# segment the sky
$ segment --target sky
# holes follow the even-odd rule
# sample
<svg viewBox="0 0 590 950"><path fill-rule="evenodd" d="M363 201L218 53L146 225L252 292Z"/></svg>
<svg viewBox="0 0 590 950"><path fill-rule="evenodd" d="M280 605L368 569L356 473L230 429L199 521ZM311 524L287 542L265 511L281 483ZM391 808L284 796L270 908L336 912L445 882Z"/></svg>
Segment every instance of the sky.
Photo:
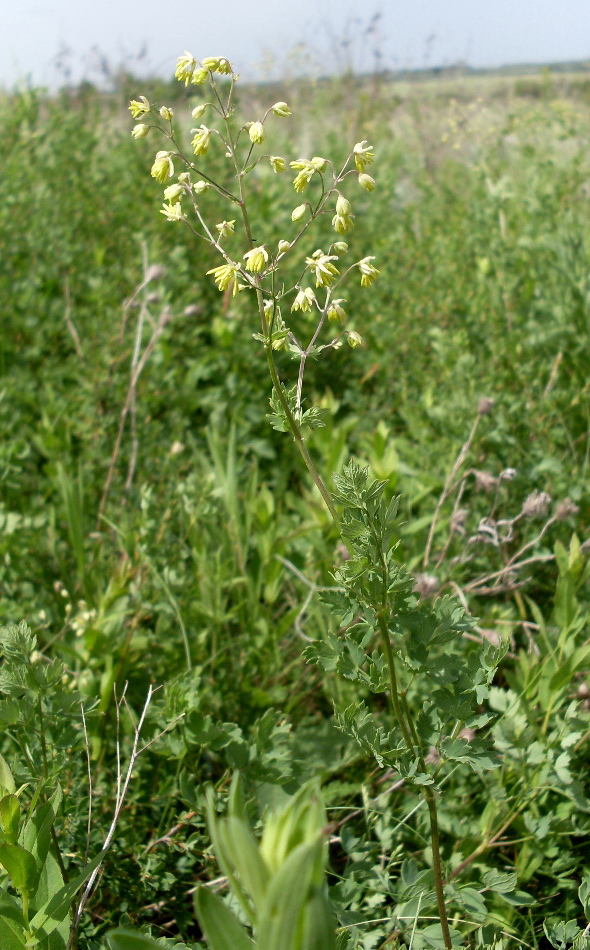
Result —
<svg viewBox="0 0 590 950"><path fill-rule="evenodd" d="M292 74L304 68L320 73L351 66L356 70L370 70L376 63L386 68L416 68L466 62L475 67L490 67L515 63L590 59L590 0L374 0L304 0L73 0L1 0L0 83L4 88L27 82L51 87L84 78L95 81L123 64L134 74L172 76L177 56L187 49L196 57L223 55L247 78L269 78L286 71Z"/></svg>

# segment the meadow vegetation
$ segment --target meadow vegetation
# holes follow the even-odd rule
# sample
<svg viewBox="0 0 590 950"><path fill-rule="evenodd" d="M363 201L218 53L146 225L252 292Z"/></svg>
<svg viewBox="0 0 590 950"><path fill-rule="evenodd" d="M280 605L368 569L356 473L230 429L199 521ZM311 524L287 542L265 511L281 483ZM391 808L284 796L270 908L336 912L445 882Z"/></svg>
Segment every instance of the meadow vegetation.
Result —
<svg viewBox="0 0 590 950"><path fill-rule="evenodd" d="M259 119L275 101L287 101L293 115L269 125L270 152L291 159L324 154L342 165L358 141L374 146L375 192L349 187L355 227L345 236L356 261L374 255L380 278L369 288L347 283L347 325L363 342L312 354L306 365L306 407L317 407L323 426L306 431L306 445L344 525L342 536L288 434L269 421L271 386L254 295L219 291L208 271L221 262L189 228L160 214L163 187L149 175L160 141L131 137L128 100L141 94L174 110L190 153L191 110L203 99L200 86L122 78L111 95L84 87L49 96L33 89L3 96L0 106L0 413L3 437L0 447L0 726L0 947L44 950L223 947L202 934L222 901L242 923L227 939L242 950L246 926L253 927L260 950L374 950L388 947L564 950L590 947L590 589L590 85L584 74L557 78L541 77L390 82L378 77L235 87L240 121ZM251 825L266 861L280 810L292 807L310 837L310 884L333 931L278 945L257 918L257 894L243 895L226 840ZM250 174L248 201L257 245L284 239L298 195L266 162ZM399 709L388 705L391 683L378 645L387 641L393 629L400 684ZM210 222L230 218L226 201L212 188L202 198ZM227 181L224 152L211 148L206 173ZM441 928L436 869L439 849L449 929ZM278 347L273 356L281 378L293 380L292 354ZM367 581L372 571L387 590L390 618ZM306 253L335 239L327 218ZM433 842L430 794L436 801L439 841Z"/></svg>

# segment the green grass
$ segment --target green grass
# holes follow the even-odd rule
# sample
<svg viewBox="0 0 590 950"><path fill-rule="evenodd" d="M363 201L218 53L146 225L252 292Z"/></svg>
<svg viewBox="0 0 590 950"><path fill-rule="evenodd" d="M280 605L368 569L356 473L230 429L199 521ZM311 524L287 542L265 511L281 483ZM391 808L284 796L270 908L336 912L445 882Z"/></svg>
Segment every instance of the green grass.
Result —
<svg viewBox="0 0 590 950"><path fill-rule="evenodd" d="M357 685L304 663L302 636L326 637L331 612L314 597L300 615L310 587L330 585L333 558L342 558L318 495L296 459L290 441L267 424L269 385L246 295L225 301L204 273L215 263L190 234L159 216L162 189L148 176L155 143L131 140L125 99L143 92L183 111L169 87L138 84L111 97L73 92L51 99L33 90L5 97L0 107L0 422L0 606L4 623L28 621L43 657L64 663L64 690L78 689L86 705L96 800L90 853L99 848L111 818L115 731L113 687L129 682L128 703L137 716L149 683L163 686L149 716L152 733L183 712L185 719L141 758L112 855L83 922L79 948L101 948L109 926L152 926L154 935L202 946L189 895L196 882L217 877L204 827L204 783L226 788L231 770L239 767L260 805L320 773L333 820L356 814L338 829L331 854L333 899L356 948L377 948L391 931L389 923L364 924L397 913L411 921L388 946L407 946L416 909L408 880L428 866L427 817L414 790L394 785L334 726L332 706L365 696ZM585 559L570 538L587 539L590 515L590 162L588 81L573 76L370 84L347 80L244 89L238 106L247 118L277 98L289 99L295 119L281 127L276 154L343 154L361 138L375 143L378 191L355 199L355 255L375 254L383 276L370 293L352 288L347 305L365 345L311 364L309 389L333 415L310 439L310 449L326 480L353 454L402 496L399 557L420 573L436 503L485 396L495 399L493 412L482 416L461 472L464 535L449 532L456 492L441 505L428 566L443 589L464 597L483 631L510 635L510 650L495 684L493 739L503 756L503 767L484 780L458 767L450 772L441 809L443 857L450 875L485 841L492 843L454 879L457 920L489 920L510 936L506 946L548 947L542 920L584 918L575 893L589 866L588 660L567 661L587 643L588 586ZM499 486L495 518L513 519L534 489L579 507L538 536L544 520L521 518L505 545L466 544L494 502L466 472L512 469L518 474ZM77 867L86 848L83 737L78 723L44 778L72 793L58 835L67 862ZM130 485L128 475L134 453L131 415L125 426L102 519L98 515L128 387L139 316L144 312L143 347L165 306L172 314L138 381L134 412L137 457ZM261 174L255 198L255 224L273 241L293 205L287 188ZM527 543L534 560L511 586L482 593L474 581L503 567ZM1 748L21 784L39 777L8 727ZM492 872L516 872L523 903L484 890ZM137 296L137 306L128 304L151 264L162 269ZM0 682L2 722L10 691Z"/></svg>

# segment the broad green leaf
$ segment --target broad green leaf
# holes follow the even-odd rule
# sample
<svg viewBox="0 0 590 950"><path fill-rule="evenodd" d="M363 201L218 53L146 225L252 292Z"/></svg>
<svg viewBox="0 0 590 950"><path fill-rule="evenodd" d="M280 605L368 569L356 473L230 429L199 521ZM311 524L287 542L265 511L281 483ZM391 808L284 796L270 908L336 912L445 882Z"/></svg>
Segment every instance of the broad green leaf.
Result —
<svg viewBox="0 0 590 950"><path fill-rule="evenodd" d="M33 855L17 844L0 844L0 863L7 871L15 888L30 893L34 885L37 875L37 866Z"/></svg>
<svg viewBox="0 0 590 950"><path fill-rule="evenodd" d="M0 789L4 789L9 793L15 793L16 787L12 773L6 761L2 755L0 755Z"/></svg>
<svg viewBox="0 0 590 950"><path fill-rule="evenodd" d="M290 855L272 879L263 905L260 910L257 935L258 941L258 950L297 950L304 923L302 913L305 905L310 896L310 888L317 875L317 870L322 861L324 844L320 837L316 842L299 846Z"/></svg>
<svg viewBox="0 0 590 950"><path fill-rule="evenodd" d="M99 866L106 856L106 851L100 851L86 866L78 875L57 891L45 906L40 908L31 921L31 930L36 931L41 930L46 935L54 931L69 915L72 902L75 895L80 888L90 876L95 868Z"/></svg>
<svg viewBox="0 0 590 950"><path fill-rule="evenodd" d="M19 823L20 817L20 804L18 798L13 794L9 794L0 799L0 819L5 836L10 844L16 844L18 836Z"/></svg>
<svg viewBox="0 0 590 950"><path fill-rule="evenodd" d="M26 950L27 946L24 929L16 922L0 916L0 945L3 950Z"/></svg>
<svg viewBox="0 0 590 950"><path fill-rule="evenodd" d="M245 822L237 818L230 817L219 823L218 832L221 844L228 859L239 876L241 883L254 902L255 906L259 909L265 895L269 879L269 871L261 857L256 840Z"/></svg>
<svg viewBox="0 0 590 950"><path fill-rule="evenodd" d="M590 921L590 877L586 877L582 882L578 890L578 897L583 907L586 918Z"/></svg>
<svg viewBox="0 0 590 950"><path fill-rule="evenodd" d="M194 898L195 909L199 923L206 936L212 950L254 950L255 945L235 915L222 899L205 887L199 887Z"/></svg>
<svg viewBox="0 0 590 950"><path fill-rule="evenodd" d="M59 785L49 801L36 808L25 824L20 837L20 843L35 857L39 874L48 856L51 843L51 830L63 797L62 791Z"/></svg>
<svg viewBox="0 0 590 950"><path fill-rule="evenodd" d="M109 943L113 950L162 950L161 944L156 943L151 937L123 928L118 928L108 933L108 937Z"/></svg>

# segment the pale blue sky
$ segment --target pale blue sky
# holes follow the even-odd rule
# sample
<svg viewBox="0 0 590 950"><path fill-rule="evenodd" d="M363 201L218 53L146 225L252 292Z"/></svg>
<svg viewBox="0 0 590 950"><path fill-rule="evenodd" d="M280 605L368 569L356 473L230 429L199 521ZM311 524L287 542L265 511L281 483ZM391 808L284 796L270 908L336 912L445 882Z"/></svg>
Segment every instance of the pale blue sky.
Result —
<svg viewBox="0 0 590 950"><path fill-rule="evenodd" d="M54 62L60 49L68 48L71 52L64 61L76 81L84 75L96 81L99 71L99 50L114 66L126 59L133 71L172 75L176 57L187 48L198 58L213 55L227 55L245 75L261 75L265 50L273 52L277 72L286 53L302 42L324 72L343 62L343 41L350 39L350 54L355 66L372 63L372 50L379 49L385 67L437 65L466 60L473 66L493 66L517 62L537 62L590 58L590 0L374 0L259 0L95 0L1 0L0 33L0 85L9 86L28 77L35 83L53 85L61 79ZM373 38L364 36L374 13L382 13L377 33ZM135 58L143 46L148 53L139 63Z"/></svg>

